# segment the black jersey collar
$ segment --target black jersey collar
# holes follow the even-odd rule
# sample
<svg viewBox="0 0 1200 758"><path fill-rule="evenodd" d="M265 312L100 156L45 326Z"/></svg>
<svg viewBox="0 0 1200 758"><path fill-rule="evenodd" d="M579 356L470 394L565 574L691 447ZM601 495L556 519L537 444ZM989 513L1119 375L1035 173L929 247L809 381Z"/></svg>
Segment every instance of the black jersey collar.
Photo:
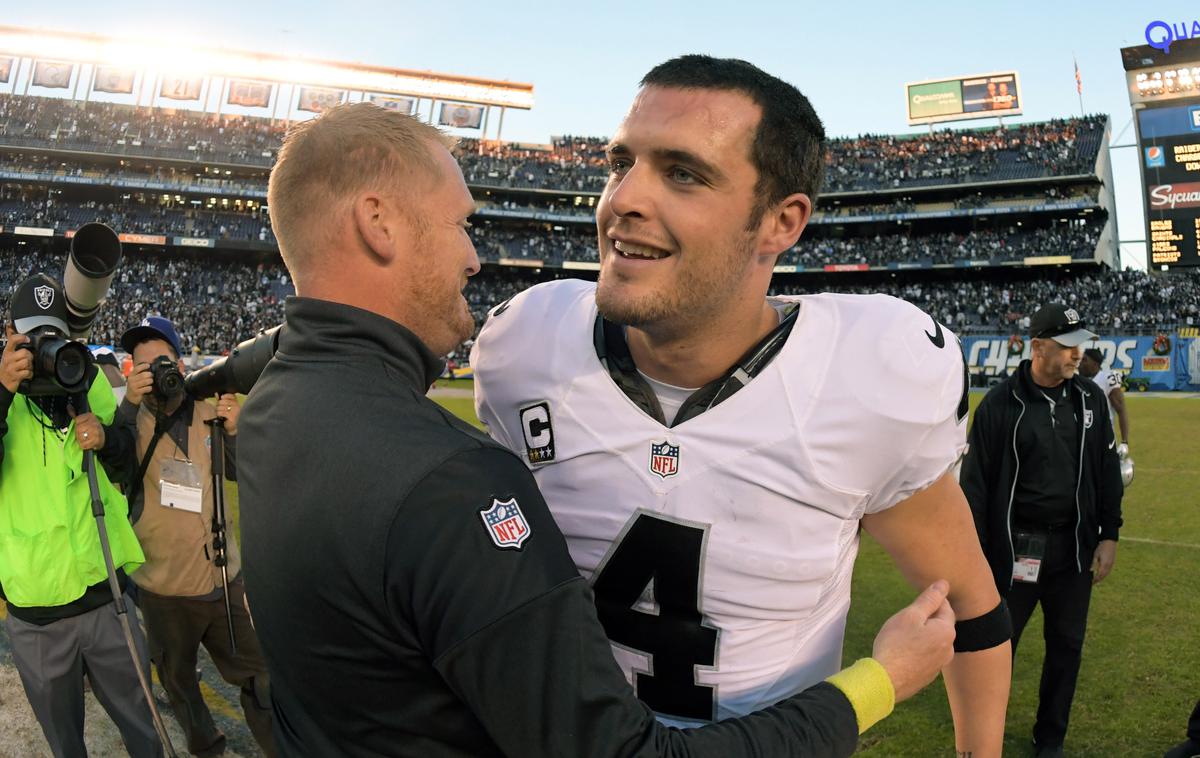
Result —
<svg viewBox="0 0 1200 758"><path fill-rule="evenodd" d="M672 427L677 426L726 400L756 377L781 350L798 319L799 304L791 305L781 323L765 336L722 376L699 389L686 399L674 419L668 422L653 390L638 371L626 341L624 327L597 315L593 339L597 356L608 371L615 384L642 410L665 426Z"/></svg>

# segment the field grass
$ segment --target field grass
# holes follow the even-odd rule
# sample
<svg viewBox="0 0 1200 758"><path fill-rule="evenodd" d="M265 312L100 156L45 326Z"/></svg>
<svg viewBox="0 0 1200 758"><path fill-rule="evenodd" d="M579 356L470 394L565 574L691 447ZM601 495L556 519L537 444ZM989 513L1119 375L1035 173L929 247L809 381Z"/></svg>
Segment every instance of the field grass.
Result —
<svg viewBox="0 0 1200 758"><path fill-rule="evenodd" d="M1183 737L1186 720L1200 693L1200 468L1200 399L1134 396L1129 398L1137 475L1124 500L1125 526L1115 569L1093 594L1087 640L1067 745L1070 756L1157 756ZM939 682L905 704L861 739L860 755L875 757L953 755L953 730L944 689ZM856 567L845 654L846 662L869 655L874 634L886 618L915 595L892 565L889 557L867 536ZM1040 612L1025 631L1016 665L1006 728L1005 755L1030 755L1029 742L1036 708L1043 644ZM437 400L467 421L476 422L470 399L448 397ZM444 385L467 388L468 381ZM983 398L975 393L972 408Z"/></svg>

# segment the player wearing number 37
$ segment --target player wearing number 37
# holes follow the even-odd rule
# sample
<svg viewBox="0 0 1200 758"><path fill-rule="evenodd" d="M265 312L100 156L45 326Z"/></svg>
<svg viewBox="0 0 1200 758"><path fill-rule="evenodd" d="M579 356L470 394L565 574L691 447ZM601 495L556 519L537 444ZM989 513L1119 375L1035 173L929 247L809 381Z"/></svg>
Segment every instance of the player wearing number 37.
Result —
<svg viewBox="0 0 1200 758"><path fill-rule="evenodd" d="M777 257L795 244L809 219L824 170L824 127L798 90L743 61L685 56L652 69L607 149L611 172L596 213L601 264L598 284L569 280L538 285L492 311L474 348L477 411L496 439L526 459L579 568L590 581L599 615L628 682L666 724L692 726L743 715L819 681L839 668L860 524L880 542L914 586L946 577L959 626L955 660L944 670L959 750L989 757L1000 753L1010 671L1008 618L974 534L971 513L951 472L966 444L966 375L956 337L904 301L882 296L767 297Z"/></svg>

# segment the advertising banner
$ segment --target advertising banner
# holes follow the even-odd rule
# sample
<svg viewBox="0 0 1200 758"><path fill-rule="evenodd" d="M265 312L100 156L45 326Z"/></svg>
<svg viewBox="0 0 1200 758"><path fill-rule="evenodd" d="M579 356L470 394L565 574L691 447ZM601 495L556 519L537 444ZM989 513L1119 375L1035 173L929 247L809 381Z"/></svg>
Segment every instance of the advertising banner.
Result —
<svg viewBox="0 0 1200 758"><path fill-rule="evenodd" d="M1127 392L1150 391L1200 391L1200 338L1179 336L1173 332L1150 336L1106 336L1084 347L1098 347L1104 355L1104 366L1126 375ZM991 377L1005 377L1031 354L1030 340L1025 336L1002 335L961 337L964 354L970 373Z"/></svg>

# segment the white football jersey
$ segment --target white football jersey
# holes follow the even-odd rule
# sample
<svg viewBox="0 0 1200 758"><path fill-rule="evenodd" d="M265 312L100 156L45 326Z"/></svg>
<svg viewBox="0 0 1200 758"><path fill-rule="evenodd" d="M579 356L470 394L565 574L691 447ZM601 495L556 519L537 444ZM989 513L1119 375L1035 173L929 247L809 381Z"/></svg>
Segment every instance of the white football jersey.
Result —
<svg viewBox="0 0 1200 758"><path fill-rule="evenodd" d="M800 304L799 318L781 351L750 383L717 405L671 429L649 416L623 393L598 359L592 338L597 317L594 283L565 280L538 285L493 311L472 352L478 415L494 437L529 463L582 575L590 580L614 654L638 694L665 722L684 726L741 715L774 703L839 671L860 517L887 509L933 482L954 466L965 448L966 414L963 359L955 337L914 306L892 297L825 295L779 299Z"/></svg>
<svg viewBox="0 0 1200 758"><path fill-rule="evenodd" d="M1115 411L1111 402L1110 396L1113 390L1122 387L1121 375L1109 369L1102 368L1098 372L1092 379L1103 391L1108 402L1108 408L1111 420L1115 421Z"/></svg>

